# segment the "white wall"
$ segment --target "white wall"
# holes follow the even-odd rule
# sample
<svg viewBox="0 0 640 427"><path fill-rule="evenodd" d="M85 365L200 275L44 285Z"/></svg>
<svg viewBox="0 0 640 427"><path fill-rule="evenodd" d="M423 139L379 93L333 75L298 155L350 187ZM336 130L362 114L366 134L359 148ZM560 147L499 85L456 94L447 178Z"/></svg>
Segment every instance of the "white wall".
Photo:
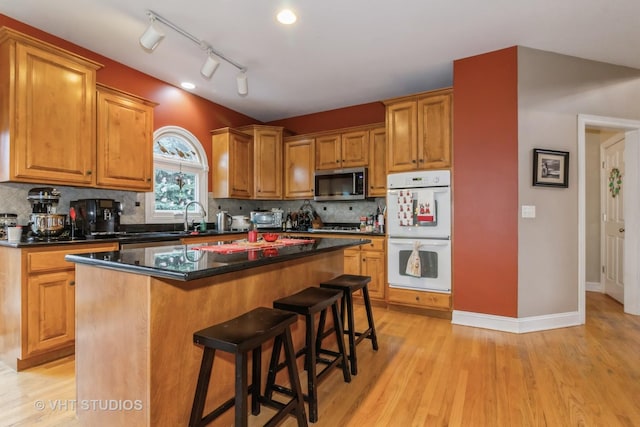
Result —
<svg viewBox="0 0 640 427"><path fill-rule="evenodd" d="M518 317L525 317L578 311L578 212L577 177L577 114L586 114L640 120L640 70L617 66L523 47L518 47L519 204L536 205L536 219L519 219L518 304ZM532 187L532 148L543 148L570 152L569 189Z"/></svg>

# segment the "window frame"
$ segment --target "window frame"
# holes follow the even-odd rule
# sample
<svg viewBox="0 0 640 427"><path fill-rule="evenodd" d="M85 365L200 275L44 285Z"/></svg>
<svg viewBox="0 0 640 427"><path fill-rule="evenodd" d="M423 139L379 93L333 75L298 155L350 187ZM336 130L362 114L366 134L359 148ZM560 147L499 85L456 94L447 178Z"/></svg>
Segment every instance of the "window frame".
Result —
<svg viewBox="0 0 640 427"><path fill-rule="evenodd" d="M207 156L202 144L192 133L185 129L177 126L167 126L156 129L153 135L153 145L155 145L159 139L168 136L178 137L193 148L197 158L198 162L182 162L175 159L158 156L153 152L153 183L154 191L145 193L145 223L179 223L184 222L184 211L167 213L156 212L155 205L155 182L156 168L160 168L175 171L180 171L196 175L197 183L197 190L195 194L195 200L202 204L207 212L204 218L207 221L208 211L208 173L209 169ZM198 206L192 206L189 211L195 210L199 210Z"/></svg>

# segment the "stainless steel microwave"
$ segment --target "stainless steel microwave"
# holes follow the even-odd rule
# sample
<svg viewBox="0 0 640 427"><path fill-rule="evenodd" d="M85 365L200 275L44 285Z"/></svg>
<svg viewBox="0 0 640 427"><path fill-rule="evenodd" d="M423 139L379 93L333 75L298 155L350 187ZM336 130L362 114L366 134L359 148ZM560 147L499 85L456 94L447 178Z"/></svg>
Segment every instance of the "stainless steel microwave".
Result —
<svg viewBox="0 0 640 427"><path fill-rule="evenodd" d="M360 200L366 198L367 181L367 168L354 168L330 170L321 170L315 172L314 194L314 200L321 201L352 200Z"/></svg>

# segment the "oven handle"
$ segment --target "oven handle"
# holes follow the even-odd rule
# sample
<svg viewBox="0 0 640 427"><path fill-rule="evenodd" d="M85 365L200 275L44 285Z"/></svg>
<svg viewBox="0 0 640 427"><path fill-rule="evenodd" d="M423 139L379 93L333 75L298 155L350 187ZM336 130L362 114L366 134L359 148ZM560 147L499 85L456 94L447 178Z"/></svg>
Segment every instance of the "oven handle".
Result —
<svg viewBox="0 0 640 427"><path fill-rule="evenodd" d="M451 242L448 240L432 240L426 241L422 240L402 239L395 239L389 238L388 243L398 245L413 246L415 241L419 242L420 246L448 246Z"/></svg>

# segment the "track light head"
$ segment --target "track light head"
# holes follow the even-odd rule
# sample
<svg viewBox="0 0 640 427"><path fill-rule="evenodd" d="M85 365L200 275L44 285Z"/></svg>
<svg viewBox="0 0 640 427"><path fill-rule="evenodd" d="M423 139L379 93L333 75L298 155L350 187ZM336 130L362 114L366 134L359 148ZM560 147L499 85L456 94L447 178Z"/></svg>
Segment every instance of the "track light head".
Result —
<svg viewBox="0 0 640 427"><path fill-rule="evenodd" d="M242 96L246 96L248 93L248 81L247 76L245 71L241 71L237 76L237 86L238 94Z"/></svg>
<svg viewBox="0 0 640 427"><path fill-rule="evenodd" d="M206 79L211 79L212 75L214 74L220 63L217 59L210 54L208 54L207 58L204 63L200 71L202 76Z"/></svg>
<svg viewBox="0 0 640 427"><path fill-rule="evenodd" d="M150 25L142 35L139 40L141 45L145 50L152 53L162 40L165 35L154 26L154 19L152 19Z"/></svg>

